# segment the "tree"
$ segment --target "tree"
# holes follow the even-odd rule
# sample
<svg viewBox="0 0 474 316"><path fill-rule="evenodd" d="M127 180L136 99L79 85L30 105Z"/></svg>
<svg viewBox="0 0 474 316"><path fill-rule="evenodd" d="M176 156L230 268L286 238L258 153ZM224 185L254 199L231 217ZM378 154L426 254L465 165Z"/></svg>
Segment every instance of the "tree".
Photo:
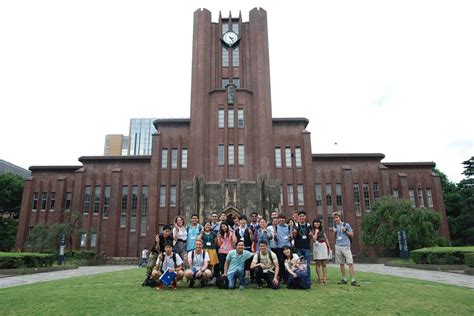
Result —
<svg viewBox="0 0 474 316"><path fill-rule="evenodd" d="M21 205L21 201L23 188L23 178L19 176L15 175L11 173L0 174L0 214L6 212L15 214L16 217L19 213L19 210Z"/></svg>
<svg viewBox="0 0 474 316"><path fill-rule="evenodd" d="M460 238L456 240L456 244L463 245L474 245L474 156L469 159L463 162L465 170L462 174L466 176L466 178L460 181L457 187L462 200L462 204L460 214L456 217L455 222L458 234Z"/></svg>
<svg viewBox="0 0 474 316"><path fill-rule="evenodd" d="M20 210L23 187L23 178L11 173L0 174L0 251L9 251L14 247L16 236L18 220L14 218L18 216Z"/></svg>
<svg viewBox="0 0 474 316"><path fill-rule="evenodd" d="M438 231L441 223L441 219L438 213L428 210L418 208L414 208L412 202L408 200L400 200L390 197L383 197L377 202L374 205L371 212L365 215L362 220L362 240L366 245L376 247L381 247L394 253L398 248L398 231L403 230L407 232L408 245L410 249L415 249L438 245L447 245L447 240L440 236Z"/></svg>

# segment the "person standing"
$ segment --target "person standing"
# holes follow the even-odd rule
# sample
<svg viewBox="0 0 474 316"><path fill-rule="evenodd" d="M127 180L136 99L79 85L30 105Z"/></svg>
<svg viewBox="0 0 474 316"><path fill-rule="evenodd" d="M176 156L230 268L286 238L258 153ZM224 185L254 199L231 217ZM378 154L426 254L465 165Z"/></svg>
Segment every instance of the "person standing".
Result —
<svg viewBox="0 0 474 316"><path fill-rule="evenodd" d="M315 260L316 264L315 268L318 279L318 283L326 284L328 280L327 273L327 263L331 249L328 238L323 229L322 223L320 218L318 218L313 221L312 225L313 233L313 259ZM322 268L322 274L320 273Z"/></svg>
<svg viewBox="0 0 474 316"><path fill-rule="evenodd" d="M259 222L259 227L256 232L256 238L255 236L256 246L256 252L260 252L260 242L264 240L266 241L268 245L273 237L271 230L267 229L267 225L266 220L262 218Z"/></svg>
<svg viewBox="0 0 474 316"><path fill-rule="evenodd" d="M244 266L246 260L253 257L253 253L250 252L244 249L244 245L243 241L238 241L235 249L230 251L227 255L225 260L223 276L228 278L229 284L229 289L235 288L235 282L237 277L239 280L239 289L244 289L245 279L245 275Z"/></svg>
<svg viewBox="0 0 474 316"><path fill-rule="evenodd" d="M218 245L219 245L218 256L219 261L220 273L224 273L224 266L226 258L229 252L234 249L233 246L235 244L236 240L235 234L231 231L227 222L223 221L220 226L220 231L217 237Z"/></svg>
<svg viewBox="0 0 474 316"><path fill-rule="evenodd" d="M311 271L310 267L311 259L310 240L312 235L311 230L310 224L306 220L306 214L303 210L298 213L298 221L295 225L295 229L293 233L295 244L296 253L300 256L304 256L305 264L307 264L308 275L311 279Z"/></svg>
<svg viewBox="0 0 474 316"><path fill-rule="evenodd" d="M203 243L203 249L208 253L209 257L209 269L214 270L215 276L219 272L219 268L218 264L219 262L217 253L216 249L217 241L217 235L211 228L211 222L206 222L202 231L197 240L201 240Z"/></svg>
<svg viewBox="0 0 474 316"><path fill-rule="evenodd" d="M187 228L187 234L186 251L189 252L195 249L195 243L200 233L201 233L202 227L198 222L199 218L197 214L192 214L191 217L191 223Z"/></svg>
<svg viewBox="0 0 474 316"><path fill-rule="evenodd" d="M185 227L185 221L184 217L180 216L176 216L174 222L173 236L174 242L174 247L173 251L178 254L181 258L183 262L185 261L187 256L186 251L187 237L187 231Z"/></svg>
<svg viewBox="0 0 474 316"><path fill-rule="evenodd" d="M147 262L148 254L149 252L147 247L145 247L142 251L141 256L141 260L138 266L140 269L143 266L147 266Z"/></svg>
<svg viewBox="0 0 474 316"><path fill-rule="evenodd" d="M292 237L289 227L286 223L286 216L283 214L279 214L278 217L279 223L276 230L276 241L277 243L275 253L277 256L279 263L280 271L279 275L279 279L286 282L288 278L288 274L284 268L284 262L283 247L288 246L286 247L291 247L291 242L290 238Z"/></svg>
<svg viewBox="0 0 474 316"><path fill-rule="evenodd" d="M259 241L259 252L253 256L253 260L251 264L251 269L254 269L255 277L257 284L257 288L261 288L264 280L266 282L268 287L274 289L278 289L279 287L278 276L279 272L279 268L277 256L271 251L267 251L268 244L266 240Z"/></svg>
<svg viewBox="0 0 474 316"><path fill-rule="evenodd" d="M359 286L355 278L355 272L353 264L353 258L351 250L351 238L353 238L354 234L352 227L347 222L342 222L340 216L341 216L339 212L334 212L333 215L335 225L334 229L336 242L335 243L335 254L337 263L339 263L342 277L341 281L338 282L338 284L347 284L348 282L345 269L345 264L349 265L348 266L351 277L351 286Z"/></svg>
<svg viewBox="0 0 474 316"><path fill-rule="evenodd" d="M218 214L216 212L212 212L211 215L211 227L212 231L213 231L217 234L219 232L220 228L220 222L218 220Z"/></svg>

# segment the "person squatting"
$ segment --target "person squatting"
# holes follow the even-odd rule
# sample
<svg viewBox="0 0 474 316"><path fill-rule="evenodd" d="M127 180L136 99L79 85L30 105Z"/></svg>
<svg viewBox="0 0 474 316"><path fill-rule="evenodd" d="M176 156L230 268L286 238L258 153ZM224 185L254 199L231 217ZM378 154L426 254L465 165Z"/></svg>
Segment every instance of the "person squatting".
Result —
<svg viewBox="0 0 474 316"><path fill-rule="evenodd" d="M332 247L324 230L322 220L317 217L310 225L304 211L293 211L292 218L288 220L285 215L273 211L268 222L257 213L252 213L249 222L245 214L228 219L226 213L212 213L209 220L201 224L197 214L191 215L191 223L187 225L183 216L176 216L173 226L165 225L162 233L156 235L155 242L149 253L147 264L147 278L144 283L159 290L165 287L162 277L167 273L171 275L170 289L177 290L177 284L186 280L191 288L195 287L197 281L201 288L211 284L221 288L232 289L236 288L243 289L254 283L257 288L267 287L273 289L279 289L281 284L286 284L287 289L311 289L311 256L315 262L315 270L318 283L328 284L327 262L332 256ZM340 267L342 279L337 284L348 284L345 265L349 267L351 285L359 286L356 280L351 249L351 240L355 234L350 224L342 221L340 212L333 213L334 221L335 258Z"/></svg>

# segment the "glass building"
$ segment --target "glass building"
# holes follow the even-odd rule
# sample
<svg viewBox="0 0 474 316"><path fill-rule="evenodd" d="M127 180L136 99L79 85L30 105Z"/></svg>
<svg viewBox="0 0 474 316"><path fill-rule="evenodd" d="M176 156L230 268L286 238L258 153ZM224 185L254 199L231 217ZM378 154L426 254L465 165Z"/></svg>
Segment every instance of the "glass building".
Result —
<svg viewBox="0 0 474 316"><path fill-rule="evenodd" d="M153 133L156 133L156 129L154 125L153 126L153 121L157 119L154 118L134 118L130 120L129 145L129 155L151 155L152 145L152 137Z"/></svg>

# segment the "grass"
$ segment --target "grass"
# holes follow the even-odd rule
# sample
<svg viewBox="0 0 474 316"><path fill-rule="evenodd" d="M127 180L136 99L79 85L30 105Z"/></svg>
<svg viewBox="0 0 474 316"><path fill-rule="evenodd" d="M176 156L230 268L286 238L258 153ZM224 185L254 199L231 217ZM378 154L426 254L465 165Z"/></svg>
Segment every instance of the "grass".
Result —
<svg viewBox="0 0 474 316"><path fill-rule="evenodd" d="M220 314L237 315L256 314L289 315L326 315L330 314L351 315L396 315L400 314L419 315L447 314L452 315L474 315L474 293L472 289L410 279L393 277L361 272L357 274L361 287L353 287L349 285L336 285L339 275L338 268L330 268L330 277L331 283L325 286L316 284L310 291L305 291L281 289L276 291L265 288L258 290L253 286L244 290L220 290L214 287L190 289L182 283L176 292L166 288L160 292L148 287L140 287L144 277L144 269L135 269L118 272L39 283L0 290L1 315L71 315L136 314L177 315L202 314L213 315Z"/></svg>
<svg viewBox="0 0 474 316"><path fill-rule="evenodd" d="M20 257L31 256L42 257L46 257L51 256L51 254L45 253L36 253L18 252L0 252L0 257Z"/></svg>
<svg viewBox="0 0 474 316"><path fill-rule="evenodd" d="M414 252L425 252L438 253L457 252L473 252L474 254L474 246L460 246L458 247L436 247L422 248L411 251Z"/></svg>

